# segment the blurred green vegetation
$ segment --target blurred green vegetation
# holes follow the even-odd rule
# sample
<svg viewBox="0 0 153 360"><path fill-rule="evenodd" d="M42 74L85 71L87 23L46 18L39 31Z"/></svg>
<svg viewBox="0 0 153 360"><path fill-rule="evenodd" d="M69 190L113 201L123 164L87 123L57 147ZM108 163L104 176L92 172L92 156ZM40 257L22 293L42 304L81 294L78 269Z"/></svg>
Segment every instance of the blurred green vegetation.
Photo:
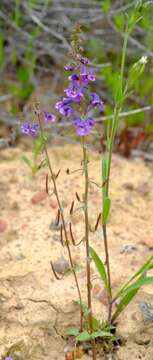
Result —
<svg viewBox="0 0 153 360"><path fill-rule="evenodd" d="M101 93L106 105L105 115L112 115L113 100L118 75L123 37L124 30L129 12L133 12L133 7L136 1L95 0L86 1L86 0L75 2L73 9L71 2L59 1L59 4L54 0L1 0L0 19L0 71L2 80L0 87L0 96L6 93L12 95L12 101L9 111L15 115L19 114L35 89L37 82L37 77L46 76L50 70L50 64L54 65L54 71L57 71L56 63L62 67L68 52L66 48L69 42L71 30L75 21L79 20L83 27L85 39L86 54L91 60L96 67L96 71L98 75L98 89ZM138 15L141 19L130 36L128 43L128 50L126 62L126 73L127 75L133 63L137 62L143 55L148 55L148 62L145 71L139 80L135 82L134 86L135 92L131 94L125 106L127 114L133 110L140 109L138 113L123 117L125 127L138 126L142 128L146 133L152 133L153 129L152 109L153 99L153 19L153 5L151 1L146 1L142 3L142 12ZM150 106L150 112L140 111L147 106ZM63 6L62 11L59 6ZM90 17L88 20L88 10Z"/></svg>

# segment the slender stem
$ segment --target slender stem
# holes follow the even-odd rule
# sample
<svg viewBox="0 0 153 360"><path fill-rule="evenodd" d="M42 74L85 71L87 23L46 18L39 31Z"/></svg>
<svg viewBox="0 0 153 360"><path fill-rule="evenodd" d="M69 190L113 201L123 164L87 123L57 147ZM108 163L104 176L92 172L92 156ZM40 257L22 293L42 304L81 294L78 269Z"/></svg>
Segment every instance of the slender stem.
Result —
<svg viewBox="0 0 153 360"><path fill-rule="evenodd" d="M84 201L84 205L85 225L85 235L86 255L86 264L87 284L87 297L89 314L88 317L90 334L91 333L93 332L92 313L92 308L91 289L91 274L90 263L89 244L89 226L88 207L88 193L89 185L88 166L88 160L85 140L84 137L82 142L83 148L83 158L84 172L85 184ZM95 340L92 340L92 352L93 360L96 360L96 349Z"/></svg>
<svg viewBox="0 0 153 360"><path fill-rule="evenodd" d="M69 243L67 231L66 226L63 209L61 204L60 200L56 183L56 179L54 175L48 152L47 145L46 147L46 143L44 140L44 149L46 157L46 158L50 172L51 177L53 184L54 189L54 193L56 197L58 205L60 212L65 238L66 245L70 262L72 271L73 273L79 298L80 306L80 331L84 330L83 329L83 318L82 303L82 299L78 281L77 276L75 271L72 257ZM41 132L41 135L44 136L43 129L41 122L41 116L38 111L38 114L37 114Z"/></svg>
<svg viewBox="0 0 153 360"><path fill-rule="evenodd" d="M109 253L108 248L107 233L107 229L106 224L104 224L102 225L103 233L104 244L106 260L106 265L108 280L108 297L109 295L108 302L109 300L108 307L108 318L107 322L109 326L111 322L112 305L112 294L111 279L110 266Z"/></svg>
<svg viewBox="0 0 153 360"><path fill-rule="evenodd" d="M120 100L116 100L115 108L114 109L113 120L111 130L110 138L107 139L108 154L107 169L107 180L105 190L105 197L109 197L110 172L111 170L112 157L114 141L119 122L119 116L121 109L121 105ZM106 260L106 265L108 281L108 293L109 297L108 312L108 317L107 321L108 325L110 325L112 320L112 297L111 276L110 265L109 252L107 234L107 226L106 224L102 224L103 236L104 241L104 245ZM124 91L123 88L124 87L123 83L124 75L125 59L127 46L128 38L128 32L125 33L123 48L122 53L121 65L120 76L120 93L122 98L122 96Z"/></svg>
<svg viewBox="0 0 153 360"><path fill-rule="evenodd" d="M124 75L125 61L126 53L128 38L129 34L127 30L126 29L124 40L122 52L121 67L121 72L120 70L121 78L121 91L123 94L123 83Z"/></svg>

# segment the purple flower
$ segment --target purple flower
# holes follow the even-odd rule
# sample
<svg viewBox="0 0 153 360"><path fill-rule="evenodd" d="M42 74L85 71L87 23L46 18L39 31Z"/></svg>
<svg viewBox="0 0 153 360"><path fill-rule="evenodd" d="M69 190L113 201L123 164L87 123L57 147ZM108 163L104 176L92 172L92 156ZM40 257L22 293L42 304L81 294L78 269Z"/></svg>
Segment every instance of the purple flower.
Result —
<svg viewBox="0 0 153 360"><path fill-rule="evenodd" d="M84 83L89 83L91 80L92 82L96 80L96 75L95 77L94 70L92 68L88 71L86 67L82 67L81 71L80 80Z"/></svg>
<svg viewBox="0 0 153 360"><path fill-rule="evenodd" d="M82 67L81 71L80 80L80 81L84 83L88 83L89 81L88 77L87 68L86 67Z"/></svg>
<svg viewBox="0 0 153 360"><path fill-rule="evenodd" d="M23 125L21 127L21 131L23 134L30 135L30 124L27 122L23 123Z"/></svg>
<svg viewBox="0 0 153 360"><path fill-rule="evenodd" d="M70 106L65 105L65 106L60 107L59 112L63 115L67 117L70 117L73 111L72 107Z"/></svg>
<svg viewBox="0 0 153 360"><path fill-rule="evenodd" d="M46 111L44 111L44 119L45 123L54 122L56 119L55 115Z"/></svg>
<svg viewBox="0 0 153 360"><path fill-rule="evenodd" d="M73 119L73 123L76 128L76 131L79 136L85 136L89 134L92 127L93 125L94 127L95 122L93 118L89 117L83 120L82 121L80 117L76 117Z"/></svg>
<svg viewBox="0 0 153 360"><path fill-rule="evenodd" d="M71 116L71 115L73 111L72 107L68 104L72 103L72 100L71 99L63 98L64 99L56 103L55 107L60 113L61 114L67 117Z"/></svg>
<svg viewBox="0 0 153 360"><path fill-rule="evenodd" d="M103 102L96 93L92 93L88 96L90 96L92 100L91 99L90 105L93 107L98 106L96 105L100 106L101 109L104 109L104 103Z"/></svg>
<svg viewBox="0 0 153 360"><path fill-rule="evenodd" d="M10 357L6 357L5 360L11 360L13 359L9 356Z"/></svg>
<svg viewBox="0 0 153 360"><path fill-rule="evenodd" d="M21 132L24 134L34 137L37 135L37 130L39 126L37 125L39 124L35 124L31 125L30 124L29 122L25 122L21 127Z"/></svg>
<svg viewBox="0 0 153 360"><path fill-rule="evenodd" d="M72 103L72 100L67 98L63 98L63 99L55 104L55 108L58 110L62 107L66 105L70 105L68 104Z"/></svg>
<svg viewBox="0 0 153 360"><path fill-rule="evenodd" d="M80 61L82 64L86 64L85 65L89 63L89 60L87 58L81 57Z"/></svg>
<svg viewBox="0 0 153 360"><path fill-rule="evenodd" d="M83 92L85 88L86 87L78 87L75 81L71 83L68 88L67 87L64 91L69 98L76 102L80 102L82 98L83 96L84 98L84 92Z"/></svg>
<svg viewBox="0 0 153 360"><path fill-rule="evenodd" d="M71 81L78 81L79 79L78 75L77 74L73 74L67 78Z"/></svg>
<svg viewBox="0 0 153 360"><path fill-rule="evenodd" d="M80 117L75 117L75 119L74 117L72 121L74 125L76 127L80 125L82 121Z"/></svg>
<svg viewBox="0 0 153 360"><path fill-rule="evenodd" d="M71 65L65 65L64 67L65 71L73 71L75 67L75 65L73 64L69 64Z"/></svg>
<svg viewBox="0 0 153 360"><path fill-rule="evenodd" d="M86 122L89 127L90 127L94 126L95 122L95 121L92 117L88 117L87 119L86 117Z"/></svg>
<svg viewBox="0 0 153 360"><path fill-rule="evenodd" d="M39 126L37 125L39 124L33 124L30 129L30 135L34 137L37 135L37 130Z"/></svg>
<svg viewBox="0 0 153 360"><path fill-rule="evenodd" d="M96 77L94 73L94 70L91 68L89 72L88 77L89 81L93 81L92 82L96 81Z"/></svg>

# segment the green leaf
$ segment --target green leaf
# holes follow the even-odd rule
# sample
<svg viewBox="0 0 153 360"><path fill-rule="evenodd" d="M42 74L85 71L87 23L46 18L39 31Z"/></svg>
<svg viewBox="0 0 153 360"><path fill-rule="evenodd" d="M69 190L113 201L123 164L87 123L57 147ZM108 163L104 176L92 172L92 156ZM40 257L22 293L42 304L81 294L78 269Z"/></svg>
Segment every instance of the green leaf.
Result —
<svg viewBox="0 0 153 360"><path fill-rule="evenodd" d="M105 267L103 263L92 247L90 247L90 255L92 259L93 259L98 272L101 278L105 285L106 289L108 289L108 281L106 272Z"/></svg>
<svg viewBox="0 0 153 360"><path fill-rule="evenodd" d="M137 293L139 289L134 289L130 291L123 297L123 298L120 302L118 306L117 305L117 309L112 317L112 321L114 321L125 308L130 302L136 294Z"/></svg>
<svg viewBox="0 0 153 360"><path fill-rule="evenodd" d="M92 317L92 322L93 330L96 331L99 327L99 321L94 317Z"/></svg>
<svg viewBox="0 0 153 360"><path fill-rule="evenodd" d="M139 78L144 71L145 70L145 66L147 63L147 58L146 56L142 56L137 62L133 64L129 72L128 83L128 84L130 87L134 85L135 85L135 83Z"/></svg>
<svg viewBox="0 0 153 360"><path fill-rule="evenodd" d="M124 292L128 293L130 291L138 289L143 286L146 285L152 284L153 283L153 279L152 275L151 277L143 277L141 276L135 283L126 288L125 288Z"/></svg>
<svg viewBox="0 0 153 360"><path fill-rule="evenodd" d="M111 2L111 0L104 0L102 4L102 9L105 14L108 14L110 8Z"/></svg>
<svg viewBox="0 0 153 360"><path fill-rule="evenodd" d="M79 332L79 329L77 328L70 328L67 330L67 334L69 335L76 336L74 337L78 336Z"/></svg>
<svg viewBox="0 0 153 360"><path fill-rule="evenodd" d="M105 197L103 205L102 219L103 223L104 224L108 223L107 222L110 210L111 202L110 198L106 197Z"/></svg>
<svg viewBox="0 0 153 360"><path fill-rule="evenodd" d="M111 335L111 333L107 331L103 331L99 330L99 331L94 332L91 334L91 338L94 339L98 337L114 337L112 333Z"/></svg>
<svg viewBox="0 0 153 360"><path fill-rule="evenodd" d="M79 342L83 341L86 341L91 340L92 336L91 334L90 334L86 331L85 331L81 333L76 337L76 341L81 341Z"/></svg>
<svg viewBox="0 0 153 360"><path fill-rule="evenodd" d="M114 17L115 24L119 32L123 32L125 23L125 18L124 14L119 14L115 16Z"/></svg>
<svg viewBox="0 0 153 360"><path fill-rule="evenodd" d="M94 339L98 337L112 337L110 338L114 337L113 334L109 333L111 332L103 331L100 330L92 333L91 334L86 331L85 331L81 333L76 337L76 341L88 341L92 339Z"/></svg>
<svg viewBox="0 0 153 360"><path fill-rule="evenodd" d="M140 275L151 269L153 269L153 257L152 255L142 267L140 267L140 268L128 281L119 291L116 295L114 299L116 299L124 293L125 289L127 289L128 285L135 279Z"/></svg>
<svg viewBox="0 0 153 360"><path fill-rule="evenodd" d="M103 202L106 196L106 188L107 184L104 182L106 182L107 178L107 174L108 162L106 158L103 158L102 161L102 184L103 184L105 183L105 185L103 185L102 190Z"/></svg>
<svg viewBox="0 0 153 360"><path fill-rule="evenodd" d="M22 155L21 158L31 169L32 167L32 165L29 159L27 159L29 158L24 155Z"/></svg>
<svg viewBox="0 0 153 360"><path fill-rule="evenodd" d="M35 140L34 141L34 153L36 157L40 154L44 146L45 140L44 136L40 135L40 137Z"/></svg>

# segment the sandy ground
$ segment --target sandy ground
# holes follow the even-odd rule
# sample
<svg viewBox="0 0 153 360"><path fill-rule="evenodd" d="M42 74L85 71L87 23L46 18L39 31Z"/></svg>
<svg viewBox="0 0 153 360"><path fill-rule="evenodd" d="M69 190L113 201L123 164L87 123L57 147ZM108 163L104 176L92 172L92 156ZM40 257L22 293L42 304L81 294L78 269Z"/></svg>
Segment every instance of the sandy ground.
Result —
<svg viewBox="0 0 153 360"><path fill-rule="evenodd" d="M12 354L13 360L63 360L72 358L64 356L66 351L71 351L70 346L66 344L65 336L67 328L78 325L79 319L79 312L74 300L78 300L72 273L65 275L62 281L56 280L51 270L50 261L54 262L58 271L68 269L67 256L67 249L61 247L59 229L54 225L57 212L57 204L55 198L44 194L46 169L42 170L36 177L32 179L28 168L21 159L21 155L26 152L28 156L32 156L25 145L20 148L2 150L0 157L0 299L0 355ZM114 155L111 176L111 186L112 208L108 230L113 290L115 290L152 254L153 244L153 169L141 160L126 160ZM114 355L105 356L101 355L97 359L133 360L142 359L153 360L153 286L148 286L143 288L118 320L118 334L122 336L124 345L120 347ZM75 198L76 191L81 195L83 188L83 180L78 171L70 175L65 174L68 167L72 171L80 167L81 155L80 149L76 146L57 146L49 149L55 173L61 169L58 181L59 191L68 224L70 220L69 211L71 203ZM94 313L102 319L106 315L105 296L102 285L92 264L93 292ZM86 301L85 282L86 284L84 254L84 243L77 248L71 247L75 264L79 266L78 277L84 301ZM93 183L90 188L90 223L94 225L100 209L100 198L98 189ZM89 170L91 179L98 182L100 175L100 154L90 153L90 159ZM83 218L81 211L75 213L71 219L76 240L80 240L83 235ZM99 227L97 232L90 236L91 243L104 260L104 250L101 231ZM82 356L82 360L91 359L90 354ZM78 205L75 200L75 209Z"/></svg>

